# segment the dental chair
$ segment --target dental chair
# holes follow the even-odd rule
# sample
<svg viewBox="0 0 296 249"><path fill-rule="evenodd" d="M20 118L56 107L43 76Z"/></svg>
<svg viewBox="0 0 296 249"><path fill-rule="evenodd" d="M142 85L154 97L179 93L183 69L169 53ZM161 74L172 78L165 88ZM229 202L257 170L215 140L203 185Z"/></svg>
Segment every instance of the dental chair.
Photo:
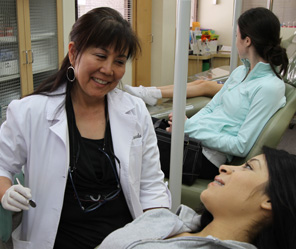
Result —
<svg viewBox="0 0 296 249"><path fill-rule="evenodd" d="M251 158L257 155L262 153L262 147L267 146L272 148L276 148L284 134L286 130L289 126L292 119L296 111L296 89L293 85L285 83L286 87L286 91L285 93L287 101L285 106L277 111L271 118L267 123L260 134L252 148L248 154L245 158L235 157L233 159L229 164L234 165L240 165ZM201 193L207 186L210 181L202 179L197 179L193 185L191 186L182 185L181 198L181 203L190 206L191 208L195 208L199 206L200 202L198 197Z"/></svg>

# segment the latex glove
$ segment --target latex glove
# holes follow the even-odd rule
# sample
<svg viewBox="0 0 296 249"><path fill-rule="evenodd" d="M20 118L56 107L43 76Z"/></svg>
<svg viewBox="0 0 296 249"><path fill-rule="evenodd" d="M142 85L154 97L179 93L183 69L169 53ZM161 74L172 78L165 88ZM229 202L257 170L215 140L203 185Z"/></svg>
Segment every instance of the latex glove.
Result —
<svg viewBox="0 0 296 249"><path fill-rule="evenodd" d="M29 208L29 199L33 198L32 197L30 189L18 184L19 185L13 185L8 189L6 191L1 200L2 207L7 210L9 210L15 212L19 212L22 210L28 210Z"/></svg>

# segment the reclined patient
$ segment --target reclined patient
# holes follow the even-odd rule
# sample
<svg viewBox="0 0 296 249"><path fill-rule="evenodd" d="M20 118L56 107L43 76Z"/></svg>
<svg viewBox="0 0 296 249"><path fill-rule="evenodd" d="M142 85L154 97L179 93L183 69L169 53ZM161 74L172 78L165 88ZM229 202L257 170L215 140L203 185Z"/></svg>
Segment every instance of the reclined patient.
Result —
<svg viewBox="0 0 296 249"><path fill-rule="evenodd" d="M239 166L222 165L219 170L219 174L215 178L202 193L200 198L205 208L200 215L188 207L181 204L175 215L167 209L156 209L148 211L126 226L115 231L107 236L98 249L104 249L114 248L121 249L127 248L140 249L162 249L193 248L205 249L214 248L251 249L255 248L282 249L290 249L295 248L296 240L296 218L295 214L296 206L296 196L295 192L296 186L296 156L284 151L265 147L262 154L251 159L243 165Z"/></svg>

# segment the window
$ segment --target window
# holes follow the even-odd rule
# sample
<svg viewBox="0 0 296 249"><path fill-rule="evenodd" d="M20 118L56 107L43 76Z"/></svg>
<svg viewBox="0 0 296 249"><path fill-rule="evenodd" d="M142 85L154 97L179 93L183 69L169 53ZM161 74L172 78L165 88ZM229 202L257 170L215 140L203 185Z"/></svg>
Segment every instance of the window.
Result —
<svg viewBox="0 0 296 249"><path fill-rule="evenodd" d="M244 11L251 8L258 7L265 7L269 8L269 6L272 2L272 8L271 10L276 14L279 19L282 26L289 27L296 26L296 18L295 14L296 6L296 1L288 0L277 0L273 1L267 0L251 0L247 1L243 1L243 10Z"/></svg>
<svg viewBox="0 0 296 249"><path fill-rule="evenodd" d="M115 9L122 14L124 18L131 22L132 16L132 0L76 0L76 19L90 10L97 7L110 7L114 9Z"/></svg>

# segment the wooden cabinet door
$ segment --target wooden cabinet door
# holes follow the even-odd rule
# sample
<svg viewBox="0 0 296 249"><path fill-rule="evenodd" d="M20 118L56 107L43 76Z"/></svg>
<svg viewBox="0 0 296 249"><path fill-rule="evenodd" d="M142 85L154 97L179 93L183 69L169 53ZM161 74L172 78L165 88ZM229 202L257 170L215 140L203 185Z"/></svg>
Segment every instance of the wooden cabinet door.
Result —
<svg viewBox="0 0 296 249"><path fill-rule="evenodd" d="M58 0L1 0L0 5L0 125L6 118L6 110L9 103L14 99L18 99L30 93L45 79L59 69L59 64L63 57L62 10L62 1Z"/></svg>
<svg viewBox="0 0 296 249"><path fill-rule="evenodd" d="M146 86L151 86L151 51L152 35L151 31L152 5L152 0L133 0L133 25L134 29L140 40L142 49L142 53L137 57L133 63L133 76L132 80L133 82L133 86L137 86L141 85Z"/></svg>
<svg viewBox="0 0 296 249"><path fill-rule="evenodd" d="M58 33L58 26L61 26L63 24L58 25L57 6L57 2L62 2L59 0L24 0L29 2L29 14L30 18L29 20L30 38L30 43L28 43L27 50L30 58L29 63L32 67L33 82L29 82L30 86L33 86L32 90L36 89L43 81L53 74L58 71L59 67L59 56ZM28 10L24 10L27 12Z"/></svg>

